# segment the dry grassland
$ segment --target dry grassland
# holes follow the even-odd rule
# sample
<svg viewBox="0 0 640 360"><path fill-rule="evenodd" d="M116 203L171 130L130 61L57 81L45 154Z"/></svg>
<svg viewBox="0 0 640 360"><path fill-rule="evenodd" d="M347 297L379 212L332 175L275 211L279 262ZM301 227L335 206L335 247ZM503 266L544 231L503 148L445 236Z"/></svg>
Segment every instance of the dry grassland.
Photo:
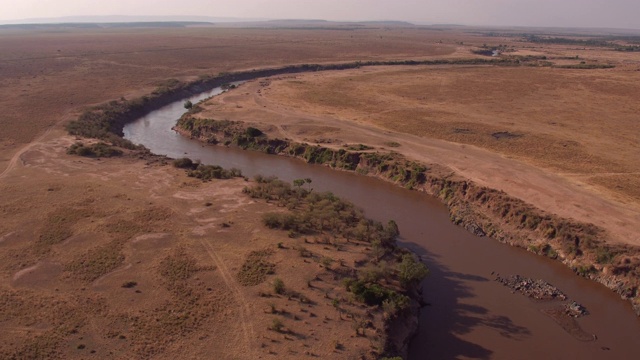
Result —
<svg viewBox="0 0 640 360"><path fill-rule="evenodd" d="M368 258L366 245L341 242L339 251L320 236L292 239L283 231L266 229L261 220L261 213L284 210L275 205L251 199L241 191L248 183L241 179L204 182L187 177L182 170L130 158L90 159L64 154L73 139L59 137L55 140L41 143L23 155L24 165L3 180L0 234L0 333L4 340L0 348L1 358L119 359L124 358L199 358L250 359L274 357L297 359L310 356L349 359L372 356L370 351L381 347L382 313L373 312L353 299L339 280L355 273L354 264ZM273 288L277 278L283 282L285 291L279 295Z"/></svg>
<svg viewBox="0 0 640 360"><path fill-rule="evenodd" d="M182 173L165 167L150 167L132 159L88 160L63 154L72 141L63 135L62 125L80 114L86 107L125 97L130 99L148 94L171 78L187 81L227 71L303 63L447 56L456 51L455 46L437 44L432 31L365 29L355 31L191 28L187 29L125 29L34 31L0 30L0 107L4 110L0 122L0 207L3 220L0 224L0 332L4 340L0 352L4 358L202 358L215 354L220 358L257 358L268 355L294 359L309 355L354 358L381 343L374 329L363 330L367 336L357 336L353 327L365 310L344 301L342 317L331 302L347 297L344 289L325 267L297 255L296 242L277 231L264 231L259 214L274 207L251 202L240 192L245 182L237 180L206 185L186 179ZM245 260L257 249L269 250L268 263L273 264L275 273L248 283L236 276ZM308 249L319 259L332 256L335 269L362 256L364 247L339 252L309 241ZM303 304L286 296L258 297L258 293L270 294L274 276L281 277L287 288L303 294L312 302ZM280 332L269 330L277 319L282 325Z"/></svg>
<svg viewBox="0 0 640 360"><path fill-rule="evenodd" d="M640 60L636 53L614 51L609 48L530 43L513 36L485 36L475 33L457 37L457 55L476 56L471 51L503 45L503 56L545 56L538 66L497 67L493 66L453 66L381 67L288 76L274 77L211 101L207 111L199 116L245 121L262 126L273 136L336 147L357 143L399 152L415 160L445 165L465 177L487 186L505 191L540 208L566 217L594 223L607 229L616 241L638 244L640 220L640 133L637 118L640 108ZM583 63L592 66L615 65L607 69L566 69L558 66L579 66Z"/></svg>
<svg viewBox="0 0 640 360"><path fill-rule="evenodd" d="M436 43L439 31L388 29L368 29L344 31L325 30L231 29L201 28L179 29L126 29L35 31L0 30L0 77L3 85L0 89L0 107L4 110L0 122L0 168L4 168L6 162L18 147L33 140L48 128L62 121L74 119L84 107L122 97L131 98L149 93L169 78L177 78L186 80L227 71L258 68L287 64L406 58L419 58L451 55L455 50L454 46Z"/></svg>
<svg viewBox="0 0 640 360"><path fill-rule="evenodd" d="M367 253L362 246L348 245L338 252L312 237L303 245L312 257L301 256L301 240L262 226L259 215L277 208L242 195L243 179L206 183L186 178L182 171L129 158L95 160L65 155L65 148L74 142L61 131L63 123L77 117L86 107L125 97L129 99L148 94L170 78L189 80L221 72L298 63L328 63L346 61L478 57L470 52L485 43L516 46L514 54L564 57L575 56L620 65L612 70L584 70L474 67L382 68L281 77L270 81L250 83L208 104L204 115L232 118L267 126L271 134L340 147L350 141L403 152L415 159L438 147L440 162L463 174L475 166L465 157L484 156L493 166L479 169L476 180L490 185L499 171L514 182L500 182L537 205L546 188L523 187L520 180L534 174L546 184L555 184L556 174L572 183L557 183L563 194L579 193L581 197L555 199L558 212L573 213L598 223L601 213L584 204L593 196L598 201L620 201L602 213L625 221L611 222L612 229L622 234L637 234L640 160L638 155L638 62L636 54L522 43L513 38L496 38L457 30L386 28L347 30L312 30L191 28L185 29L144 29L62 30L55 32L0 30L0 109L0 283L0 358L202 358L209 357L250 359L272 357L297 359L307 356L353 359L379 345L379 329L368 328L358 337L353 325L364 318L366 310L352 303L332 270L348 270ZM275 277L308 300L273 293ZM380 323L379 314L369 319L374 326ZM333 258L324 264L313 259ZM575 182L587 187L576 191ZM336 310L335 298L344 312Z"/></svg>
<svg viewBox="0 0 640 360"><path fill-rule="evenodd" d="M515 68L467 67L463 68L450 68L390 69L371 71L342 72L319 76L305 75L294 80L272 83L268 98L279 104L316 115L329 113L344 120L374 125L393 131L477 146L559 172L593 177L613 191L640 201L640 193L634 182L618 181L611 187L604 177L640 179L640 133L638 129L637 115L640 111L640 72L628 69L596 70L577 70L521 67Z"/></svg>

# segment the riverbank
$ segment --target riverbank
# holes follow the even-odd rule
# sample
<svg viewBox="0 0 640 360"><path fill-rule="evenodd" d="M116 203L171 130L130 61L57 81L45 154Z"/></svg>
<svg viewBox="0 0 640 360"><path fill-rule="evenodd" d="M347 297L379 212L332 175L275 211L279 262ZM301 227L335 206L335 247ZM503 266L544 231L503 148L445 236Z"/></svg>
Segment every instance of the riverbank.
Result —
<svg viewBox="0 0 640 360"><path fill-rule="evenodd" d="M380 220L397 217L406 229L404 236L418 246L407 244L423 258L436 273L428 282L427 288L437 288L441 291L426 294L425 299L443 298L444 302L425 309L425 315L421 320L421 339L434 339L427 344L421 340L412 344L414 354L455 354L462 349L454 344L464 343L468 336L453 336L447 329L457 328L471 319L477 319L488 326L475 326L472 335L491 329L508 332L509 337L487 337L482 343L487 352L512 353L506 347L514 346L511 335L521 340L519 347L526 346L531 349L552 348L559 353L569 352L590 354L599 348L597 344L574 346L562 340L565 333L545 316L523 313L521 307L538 308L538 304L526 304L484 282L482 274L486 275L495 270L503 274L524 274L537 279L545 279L559 286L593 310L592 315L579 321L589 332L596 333L608 347L618 348L623 354L634 349L618 338L616 334L623 332L631 334L638 330L634 319L630 318L631 309L609 292L584 279L578 279L568 270L553 262L500 244L492 239L479 239L449 223L444 215L445 209L436 204L434 199L425 197L400 188L345 172L338 172L292 160L251 152L224 148L214 149L203 146L168 130L185 110L180 101L138 120L125 128L126 138L149 147L155 152L178 158L187 154L208 164L218 164L228 167L238 167L251 174L268 174L280 176L290 181L311 176L315 185L337 193L357 203ZM605 303L617 310L615 316L598 308ZM348 147L361 150L367 146L354 144ZM381 208L373 198L389 205ZM530 337L528 328L539 335ZM469 296L469 291L477 292L478 296Z"/></svg>
<svg viewBox="0 0 640 360"><path fill-rule="evenodd" d="M422 190L441 199L449 208L452 221L481 236L486 234L499 240L563 262L578 274L601 283L631 302L636 312L640 315L639 276L640 252L637 247L608 241L605 232L592 224L582 223L547 213L502 192L484 187L457 175L446 167L409 161L393 152L384 155L380 158L369 153L371 164L366 160L360 163L362 153L306 144L294 144L282 139L270 139L270 143L255 143L255 139L250 137L237 138L238 134L231 133L229 139L215 140L221 143L236 141L240 147L304 157L309 162L320 163L378 177L405 186ZM220 75L190 83L175 82L139 99L114 101L87 112L67 126L70 134L106 139L117 145L128 147L134 146L121 139L122 126L148 112L204 89L236 81L259 78L269 75L297 73L311 71L345 69L380 65L380 62L325 65L304 65ZM202 134L215 129L185 129L189 135L211 143L212 139ZM494 60L471 59L452 62L458 64L490 63ZM451 60L439 61L412 62L413 65L451 63ZM500 60L500 64L520 65L519 59L515 58L508 61ZM202 109L197 106L190 111L190 115L196 115ZM407 65L408 61L396 62L384 62L384 64ZM411 167L424 168L429 172L412 171ZM418 181L417 176L424 176L424 181Z"/></svg>
<svg viewBox="0 0 640 360"><path fill-rule="evenodd" d="M121 149L122 153L104 151L107 147L85 140L81 147L73 137L63 136L37 145L23 155L23 166L4 179L0 246L3 250L0 271L1 332L11 332L13 341L1 344L0 353L3 357L85 358L89 356L153 358L161 355L201 358L213 353L226 358L252 359L272 355L294 359L306 356L377 359L383 354L406 354L407 334L415 331L417 303L413 282L402 285L399 270L404 252L390 242L376 262L370 241L346 238L328 230L291 236L287 231L267 228L261 215L293 213L272 200L251 196L244 190L259 183L241 178L201 181L170 165L169 159L138 150ZM332 196L332 204L341 204L373 227L379 224L365 219L357 209ZM45 202L56 204L44 211L30 204ZM388 326L403 327L405 332L390 333ZM306 207L302 196L296 211L300 212ZM380 289L382 298L377 297L367 295ZM380 225L381 233L397 234ZM382 304L367 305L361 298ZM360 281L346 286L348 278ZM33 326L37 331L22 331ZM40 220L41 226L29 225ZM93 151L102 150L99 158ZM283 288L275 286L281 280Z"/></svg>
<svg viewBox="0 0 640 360"><path fill-rule="evenodd" d="M636 312L640 311L638 296L637 258L639 253L636 247L606 242L606 233L594 225L582 223L547 213L499 191L480 186L452 173L449 169L432 164L423 164L408 160L398 153L374 151L369 145L352 145L337 149L279 139L271 139L259 132L246 131L248 125L239 122L219 121L197 117L200 110L196 109L182 117L175 129L184 135L211 144L234 145L246 149L301 158L310 163L323 164L334 168L376 177L413 189L426 192L440 199L449 207L451 220L480 237L487 235L505 243L524 248L529 251L561 261L577 274L601 283L631 302ZM367 151L353 151L359 148Z"/></svg>

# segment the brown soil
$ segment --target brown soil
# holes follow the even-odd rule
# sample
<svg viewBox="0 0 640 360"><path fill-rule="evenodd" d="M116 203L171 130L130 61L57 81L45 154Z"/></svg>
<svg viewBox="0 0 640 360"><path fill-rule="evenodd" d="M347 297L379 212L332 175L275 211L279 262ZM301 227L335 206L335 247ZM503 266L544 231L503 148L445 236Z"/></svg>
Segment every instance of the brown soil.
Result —
<svg viewBox="0 0 640 360"><path fill-rule="evenodd" d="M282 231L265 229L258 214L282 210L274 205L252 200L240 192L248 184L242 179L213 181L207 183L187 177L182 170L130 158L90 159L65 154L66 148L74 140L63 136L35 145L21 156L22 165L4 178L0 190L3 194L0 251L0 332L6 340L0 348L1 357L98 358L185 358L203 358L213 353L222 358L255 359L269 354L282 358L313 356L349 359L367 357L382 346L382 315L354 302L335 274L355 272L354 263L367 258L366 246L353 243L340 245L340 252L325 243L321 237L291 239ZM246 282L241 268L256 261L255 250L262 250L263 261L271 265L268 275ZM273 281L277 278L283 279L287 293L280 295L274 293ZM364 334L357 335L354 325L359 322L366 323ZM271 329L276 320L284 326L278 332ZM302 245L313 257L300 256ZM332 259L327 266L318 259ZM340 312L335 308L334 299L339 301Z"/></svg>

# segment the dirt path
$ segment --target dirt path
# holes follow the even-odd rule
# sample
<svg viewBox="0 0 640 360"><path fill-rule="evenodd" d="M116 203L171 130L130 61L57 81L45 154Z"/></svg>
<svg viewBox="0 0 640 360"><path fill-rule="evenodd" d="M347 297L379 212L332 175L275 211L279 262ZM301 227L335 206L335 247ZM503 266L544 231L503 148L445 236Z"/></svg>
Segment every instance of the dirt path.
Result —
<svg viewBox="0 0 640 360"><path fill-rule="evenodd" d="M257 338L253 327L253 323L249 320L251 317L251 309L249 304L246 300L239 286L235 282L232 275L231 275L222 258L218 256L212 246L205 239L200 241L222 276L223 280L235 298L239 305L240 325L242 329L245 344L244 349L246 349L251 358L255 358L256 353L254 345L254 340Z"/></svg>
<svg viewBox="0 0 640 360"><path fill-rule="evenodd" d="M67 120L66 118L71 111L71 109L66 110L60 120L54 124L49 126L44 133L31 142L25 145L12 156L8 163L6 168L0 174L0 179L4 178L17 166L20 159L22 155L32 149L36 145L42 142L49 136L52 131L62 125L63 122Z"/></svg>
<svg viewBox="0 0 640 360"><path fill-rule="evenodd" d="M329 115L314 115L271 101L264 94L258 80L243 85L240 91L223 94L217 101L225 104L225 108L208 114L215 118L222 116L229 119L273 125L277 129L272 136L284 137L300 142L314 142L314 138L336 138L343 143L321 144L330 147L339 148L344 143L361 143L396 151L411 159L421 162L445 165L456 173L481 185L504 191L537 207L563 217L594 224L608 230L613 240L640 246L640 206L635 203L622 203L609 198L584 182L580 175L553 173L518 160L474 146L390 131L368 124L342 119ZM389 148L384 144L397 141L401 147ZM340 131L323 131L322 128L336 128Z"/></svg>

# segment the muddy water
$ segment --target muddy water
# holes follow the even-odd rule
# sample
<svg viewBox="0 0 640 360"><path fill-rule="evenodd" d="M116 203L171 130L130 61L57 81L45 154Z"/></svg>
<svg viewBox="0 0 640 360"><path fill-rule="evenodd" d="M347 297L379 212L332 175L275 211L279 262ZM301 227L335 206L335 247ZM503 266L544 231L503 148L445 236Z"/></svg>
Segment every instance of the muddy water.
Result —
<svg viewBox="0 0 640 360"><path fill-rule="evenodd" d="M143 144L155 153L176 157L186 156L210 164L240 168L245 175L274 175L288 181L298 178L312 178L314 190L331 191L363 208L369 217L383 221L395 219L399 225L404 245L419 253L432 271L424 283L424 298L431 305L424 308L420 321L420 331L410 346L410 359L640 359L640 323L629 304L604 287L575 275L561 264L500 243L492 239L476 237L449 222L447 210L437 200L423 194L402 189L375 179L308 164L298 160L221 147L207 146L182 137L170 130L184 110L181 101L154 112L125 127L125 137L136 143ZM585 305L592 314L577 320L583 330L596 336L596 341L582 342L573 337L540 311L545 307L511 291L493 280L492 272L504 275L517 274L546 280L561 289L572 299ZM190 100L196 102L221 91L217 90Z"/></svg>

